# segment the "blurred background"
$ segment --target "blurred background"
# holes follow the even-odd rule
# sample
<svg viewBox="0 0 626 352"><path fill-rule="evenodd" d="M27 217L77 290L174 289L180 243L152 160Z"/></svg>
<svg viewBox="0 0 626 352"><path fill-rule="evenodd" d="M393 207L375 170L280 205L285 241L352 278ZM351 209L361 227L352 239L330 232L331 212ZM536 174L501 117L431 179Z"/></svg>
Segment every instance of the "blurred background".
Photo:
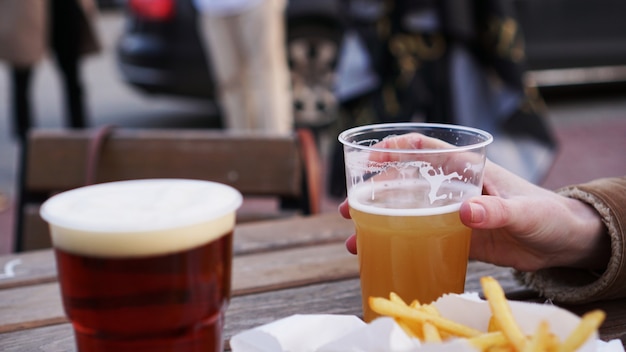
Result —
<svg viewBox="0 0 626 352"><path fill-rule="evenodd" d="M526 79L538 88L545 101L547 123L553 130L558 146L555 159L547 174L537 183L553 188L605 176L626 175L626 22L622 19L626 10L626 2L619 0L510 0L525 38L528 69ZM142 128L221 128L222 123L214 86L196 23L198 14L191 0L99 0L95 26L102 45L101 52L83 59L82 69L89 126L113 125ZM363 39L346 22L346 16L366 22L377 17L381 10L379 1L353 0L348 8L339 0L289 0L285 14L286 20L287 53L294 93L294 115L297 126L314 129L318 138L321 154L328 166L324 172L329 173L337 133L352 112L349 108L354 101L367 96L380 79L373 70ZM0 234L13 234L13 212L19 144L11 134L10 68L0 60ZM65 124L61 82L58 71L50 59L46 57L33 71L32 106L35 128L62 128ZM335 211L341 197L326 194L323 211ZM0 253L10 252L10 238L1 238Z"/></svg>

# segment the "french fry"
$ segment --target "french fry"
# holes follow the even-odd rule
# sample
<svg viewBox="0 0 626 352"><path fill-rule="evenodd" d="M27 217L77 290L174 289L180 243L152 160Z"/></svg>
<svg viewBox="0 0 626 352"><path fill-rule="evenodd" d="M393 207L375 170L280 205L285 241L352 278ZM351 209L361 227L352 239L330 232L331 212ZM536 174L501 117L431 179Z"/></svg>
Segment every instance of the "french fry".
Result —
<svg viewBox="0 0 626 352"><path fill-rule="evenodd" d="M558 350L558 352L567 352L574 351L580 347L589 337L592 333L598 329L605 319L606 313L600 310L594 310L583 315L581 321L577 326L568 336Z"/></svg>
<svg viewBox="0 0 626 352"><path fill-rule="evenodd" d="M435 306L431 304L427 304L429 305L422 305L421 308L423 311L429 314L431 314L435 316L441 316L441 315Z"/></svg>
<svg viewBox="0 0 626 352"><path fill-rule="evenodd" d="M424 337L424 342L442 342L442 339L437 328L432 324L428 321L422 324L423 335Z"/></svg>
<svg viewBox="0 0 626 352"><path fill-rule="evenodd" d="M548 337L549 341L549 352L556 352L561 344L560 338L555 334L552 332L551 331Z"/></svg>
<svg viewBox="0 0 626 352"><path fill-rule="evenodd" d="M424 342L425 338L423 332L422 324L414 322L410 322L399 318L394 318L395 322L401 327L408 336L414 337Z"/></svg>
<svg viewBox="0 0 626 352"><path fill-rule="evenodd" d="M445 331L459 337L471 337L480 335L482 332L478 330L442 317L429 314L417 309L395 303L383 298L375 297L369 297L369 304L373 311L377 312L378 314L401 318L410 321L416 321L422 324L427 321L434 325L440 330Z"/></svg>
<svg viewBox="0 0 626 352"><path fill-rule="evenodd" d="M509 343L502 345L498 345L490 347L483 351L488 352L515 352L515 348Z"/></svg>
<svg viewBox="0 0 626 352"><path fill-rule="evenodd" d="M394 292L390 292L389 296L389 300L392 302L397 303L402 305L407 306L406 302L396 293ZM417 304L419 305L419 301Z"/></svg>
<svg viewBox="0 0 626 352"><path fill-rule="evenodd" d="M519 327L512 314L511 309L505 296L502 288L498 282L492 277L481 277L481 283L485 297L486 297L496 322L504 334L514 346L517 351L523 351L527 341L526 337Z"/></svg>
<svg viewBox="0 0 626 352"><path fill-rule="evenodd" d="M505 346L509 345L509 342L505 335L500 331L491 332L485 333L475 337L469 338L468 342L478 349L482 351L486 351L496 346Z"/></svg>
<svg viewBox="0 0 626 352"><path fill-rule="evenodd" d="M499 331L500 329L498 325L497 321L493 315L492 315L489 320L487 331L490 332Z"/></svg>
<svg viewBox="0 0 626 352"><path fill-rule="evenodd" d="M450 338L466 338L469 343L481 352L573 352L577 349L600 327L606 316L604 312L599 310L589 312L582 317L580 322L563 343L556 334L551 331L547 321L541 321L532 335L527 336L521 330L514 318L509 304L499 283L491 277L482 277L481 284L492 315L489 320L486 333L441 316L434 304L422 304L418 301L412 301L409 305L396 293L390 293L389 298L369 297L369 303L372 310L384 316L392 317L409 336L415 337L426 343L438 343Z"/></svg>
<svg viewBox="0 0 626 352"><path fill-rule="evenodd" d="M402 318L394 317L395 322L404 330L407 335L420 339L420 340L424 340L424 337L422 324L416 322L408 321ZM390 292L389 297L389 301L396 303L403 306L407 306L406 302L397 294L394 292ZM419 302L415 301L411 304L416 304L419 308Z"/></svg>
<svg viewBox="0 0 626 352"><path fill-rule="evenodd" d="M523 352L547 352L551 350L550 347L551 343L550 334L550 329L546 320L542 320L538 326L536 332L531 337L528 343L527 343Z"/></svg>
<svg viewBox="0 0 626 352"><path fill-rule="evenodd" d="M435 306L431 304L426 304L428 305L423 305L419 308L425 312L429 314L431 314L435 316L441 316L440 312L438 310ZM451 333L444 331L439 331L439 334L442 341L454 337Z"/></svg>

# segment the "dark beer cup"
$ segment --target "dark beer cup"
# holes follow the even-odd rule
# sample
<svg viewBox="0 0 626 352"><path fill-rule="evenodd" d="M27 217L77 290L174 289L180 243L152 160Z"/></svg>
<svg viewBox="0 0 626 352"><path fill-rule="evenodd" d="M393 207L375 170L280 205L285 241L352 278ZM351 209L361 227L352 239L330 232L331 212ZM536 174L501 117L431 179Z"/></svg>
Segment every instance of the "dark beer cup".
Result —
<svg viewBox="0 0 626 352"><path fill-rule="evenodd" d="M242 203L242 196L237 190L225 185L208 181L176 179L147 179L106 183L75 189L53 196L42 205L41 215L49 224L56 258L59 282L65 311L74 328L77 350L82 351L223 351L224 314L230 300L233 232L237 210Z"/></svg>

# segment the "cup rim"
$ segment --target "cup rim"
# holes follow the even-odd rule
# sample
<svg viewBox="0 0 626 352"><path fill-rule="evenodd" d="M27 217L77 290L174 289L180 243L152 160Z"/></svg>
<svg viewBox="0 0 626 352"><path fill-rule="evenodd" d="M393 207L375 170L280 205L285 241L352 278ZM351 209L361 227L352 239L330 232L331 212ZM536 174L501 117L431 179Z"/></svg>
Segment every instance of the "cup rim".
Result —
<svg viewBox="0 0 626 352"><path fill-rule="evenodd" d="M338 139L344 146L348 146L357 149L370 151L402 153L419 154L444 153L454 153L467 151L485 147L493 142L493 137L490 133L480 129L461 125L423 122L404 122L402 123L388 123L372 124L355 127L345 130L339 134ZM477 136L482 137L484 140L480 142L462 146L454 146L450 148L444 148L434 149L430 148L418 149L398 149L380 148L358 144L347 140L347 137L366 131L384 130L393 128L431 128L445 130L456 130L473 133Z"/></svg>

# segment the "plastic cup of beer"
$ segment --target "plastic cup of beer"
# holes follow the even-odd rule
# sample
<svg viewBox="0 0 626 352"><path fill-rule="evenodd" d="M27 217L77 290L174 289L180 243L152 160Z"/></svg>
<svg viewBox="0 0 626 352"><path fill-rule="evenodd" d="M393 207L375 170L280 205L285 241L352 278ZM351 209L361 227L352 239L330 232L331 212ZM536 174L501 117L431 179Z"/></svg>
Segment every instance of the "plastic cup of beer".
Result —
<svg viewBox="0 0 626 352"><path fill-rule="evenodd" d="M420 123L391 123L356 127L342 132L338 137L344 148L348 201L352 219L355 224L364 320L369 322L378 316L368 306L368 297L388 297L393 291L408 303L417 300L421 303L430 303L446 293L463 293L468 259L471 230L461 223L459 213L461 203L468 198L481 194L486 147L493 139L489 133L473 128L453 125Z"/></svg>
<svg viewBox="0 0 626 352"><path fill-rule="evenodd" d="M49 223L56 260L61 293L65 312L73 326L78 351L223 351L223 336L224 315L230 300L233 232L237 210L242 202L242 196L237 190L219 183L196 180L176 179L146 179L106 183L83 187L55 195L42 204L41 215Z"/></svg>

